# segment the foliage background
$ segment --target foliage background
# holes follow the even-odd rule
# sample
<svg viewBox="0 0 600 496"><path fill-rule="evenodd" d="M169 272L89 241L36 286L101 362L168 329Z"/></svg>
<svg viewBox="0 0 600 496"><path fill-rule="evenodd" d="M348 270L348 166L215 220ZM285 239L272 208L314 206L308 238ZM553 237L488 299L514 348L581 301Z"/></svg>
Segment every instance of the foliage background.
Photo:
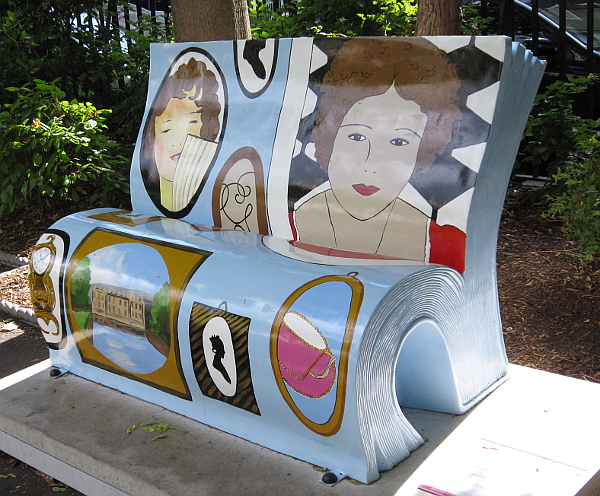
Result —
<svg viewBox="0 0 600 496"><path fill-rule="evenodd" d="M103 2L96 0L55 0L33 1L1 0L0 8L0 103L0 216L19 208L43 206L50 215L66 203L85 200L89 204L122 203L124 195L128 190L128 170L132 151L144 110L149 64L149 44L155 41L171 41L169 25L163 20L143 16L128 25L119 25L116 9L130 9L126 2L109 2L113 11L103 7Z"/></svg>
<svg viewBox="0 0 600 496"><path fill-rule="evenodd" d="M0 142L0 217L21 208L43 206L50 215L62 205L75 202L123 204L127 191L129 162L144 110L148 75L150 42L172 42L172 19L145 15L130 23L119 22L117 11L128 13L132 6L123 0L111 0L107 3L97 0L0 0ZM548 165L551 176L547 190L548 213L564 221L567 232L579 245L582 261L596 259L600 253L599 156L596 124L579 118L572 110L572 97L590 82L569 80L542 90L524 136L520 161ZM285 7L271 12L262 0L252 0L249 9L253 37L389 35L402 36L413 34L419 0L288 0ZM464 34L482 34L493 19L479 17L477 1L463 3L462 29Z"/></svg>

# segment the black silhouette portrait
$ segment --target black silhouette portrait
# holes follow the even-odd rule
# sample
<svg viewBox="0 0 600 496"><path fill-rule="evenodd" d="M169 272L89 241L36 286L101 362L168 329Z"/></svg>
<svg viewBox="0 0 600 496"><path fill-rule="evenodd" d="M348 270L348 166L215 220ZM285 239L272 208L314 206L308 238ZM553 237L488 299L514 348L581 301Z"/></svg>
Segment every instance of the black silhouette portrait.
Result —
<svg viewBox="0 0 600 496"><path fill-rule="evenodd" d="M220 372L225 380L231 385L231 380L227 371L225 367L222 362L225 356L225 350L223 342L219 336L211 336L210 339L212 346L212 351L214 355L212 364L214 368Z"/></svg>

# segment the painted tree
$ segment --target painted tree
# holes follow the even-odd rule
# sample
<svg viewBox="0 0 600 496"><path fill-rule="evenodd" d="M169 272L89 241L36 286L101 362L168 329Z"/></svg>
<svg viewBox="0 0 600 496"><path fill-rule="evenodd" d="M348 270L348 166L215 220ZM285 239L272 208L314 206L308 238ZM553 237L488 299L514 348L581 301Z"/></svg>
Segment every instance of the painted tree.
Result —
<svg viewBox="0 0 600 496"><path fill-rule="evenodd" d="M240 39L250 39L250 27L247 4L246 0L172 0L173 21L176 41L181 42L193 41L195 42L215 40Z"/></svg>
<svg viewBox="0 0 600 496"><path fill-rule="evenodd" d="M84 257L75 268L71 277L70 289L73 306L77 311L91 311L90 295L91 283L91 277L90 260L88 257Z"/></svg>
<svg viewBox="0 0 600 496"><path fill-rule="evenodd" d="M461 10L462 0L419 0L416 29L415 30L415 36L458 35L461 33Z"/></svg>
<svg viewBox="0 0 600 496"><path fill-rule="evenodd" d="M162 340L167 344L170 344L170 333L171 323L170 314L171 288L169 283L165 282L160 289L154 296L151 309L150 330L156 337Z"/></svg>

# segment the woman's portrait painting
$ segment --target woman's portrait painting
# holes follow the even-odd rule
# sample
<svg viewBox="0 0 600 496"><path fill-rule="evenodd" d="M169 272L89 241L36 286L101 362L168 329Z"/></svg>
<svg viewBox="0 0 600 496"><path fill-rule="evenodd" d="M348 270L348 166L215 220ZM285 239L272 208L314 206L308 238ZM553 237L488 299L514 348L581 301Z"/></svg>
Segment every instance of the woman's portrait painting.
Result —
<svg viewBox="0 0 600 496"><path fill-rule="evenodd" d="M319 87L319 101L310 138L315 148L315 157L319 167L327 174L328 180L296 201L290 217L296 245L305 249L328 247L341 256L360 253L377 256L447 264L461 271L464 260L465 233L450 225L441 230L427 214L400 198L411 178L427 171L452 140L453 132L460 130L462 115L456 103L461 82L453 64L449 62L445 52L423 38L390 40L355 38L343 43ZM434 260L441 239L450 261Z"/></svg>
<svg viewBox="0 0 600 496"><path fill-rule="evenodd" d="M182 52L174 61L159 88L144 126L140 165L145 186L152 200L162 213L170 217L182 217L188 213L200 192L217 155L225 121L225 105L226 93L223 79L216 64L209 54L199 49L192 49Z"/></svg>

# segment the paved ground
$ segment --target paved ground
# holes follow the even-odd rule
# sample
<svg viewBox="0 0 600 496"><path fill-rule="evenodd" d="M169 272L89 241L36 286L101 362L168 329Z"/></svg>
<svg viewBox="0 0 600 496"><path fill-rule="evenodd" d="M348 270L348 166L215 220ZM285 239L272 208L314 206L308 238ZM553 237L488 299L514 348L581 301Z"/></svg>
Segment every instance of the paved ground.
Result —
<svg viewBox="0 0 600 496"><path fill-rule="evenodd" d="M41 333L38 328L28 325L16 322L7 315L0 312L0 379L48 358L48 351ZM0 451L0 496L16 494L35 496L47 496L59 494L67 496L77 496L82 494L68 487L50 477L24 464L5 453Z"/></svg>
<svg viewBox="0 0 600 496"><path fill-rule="evenodd" d="M0 312L0 379L48 358L48 351L45 342L40 331L35 327L14 321L7 315Z"/></svg>

